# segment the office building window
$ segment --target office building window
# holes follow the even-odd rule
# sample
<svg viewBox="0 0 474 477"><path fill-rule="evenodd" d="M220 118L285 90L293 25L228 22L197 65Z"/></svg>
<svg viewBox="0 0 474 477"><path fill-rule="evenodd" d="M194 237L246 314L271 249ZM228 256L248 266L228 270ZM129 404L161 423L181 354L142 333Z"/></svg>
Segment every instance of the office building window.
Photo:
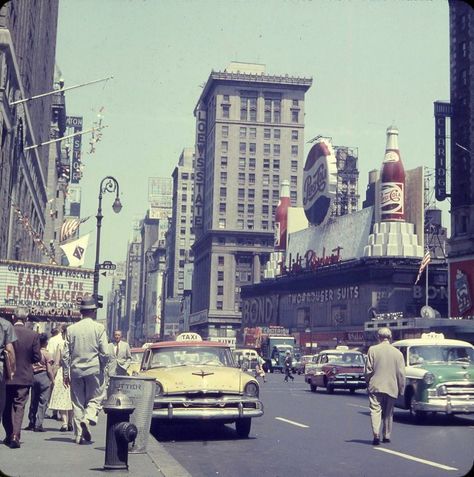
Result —
<svg viewBox="0 0 474 477"><path fill-rule="evenodd" d="M299 121L299 111L295 110L292 110L291 113L291 119L293 123L298 123Z"/></svg>
<svg viewBox="0 0 474 477"><path fill-rule="evenodd" d="M223 295L224 293L224 289L223 285L218 285L217 288L217 295Z"/></svg>
<svg viewBox="0 0 474 477"><path fill-rule="evenodd" d="M185 224L186 222L186 217L184 216L182 216L180 220L181 224Z"/></svg>
<svg viewBox="0 0 474 477"><path fill-rule="evenodd" d="M239 168L240 170L245 169L246 163L246 158L244 157L239 157Z"/></svg>
<svg viewBox="0 0 474 477"><path fill-rule="evenodd" d="M291 186L293 187L297 187L297 176L291 176Z"/></svg>
<svg viewBox="0 0 474 477"><path fill-rule="evenodd" d="M180 228L180 233L181 235L185 235L186 233L186 228L182 227L184 228Z"/></svg>
<svg viewBox="0 0 474 477"><path fill-rule="evenodd" d="M297 156L298 154L298 145L292 145L291 148L291 155L293 156Z"/></svg>
<svg viewBox="0 0 474 477"><path fill-rule="evenodd" d="M266 122L281 123L281 99L272 99L266 98L264 104L264 121Z"/></svg>
<svg viewBox="0 0 474 477"><path fill-rule="evenodd" d="M269 155L271 152L271 145L268 143L264 143L264 154Z"/></svg>
<svg viewBox="0 0 474 477"><path fill-rule="evenodd" d="M270 159L266 158L264 158L263 161L263 168L264 170L268 170L270 167Z"/></svg>
<svg viewBox="0 0 474 477"><path fill-rule="evenodd" d="M247 228L251 230L255 229L254 228L254 221L253 219L249 219L247 222Z"/></svg>
<svg viewBox="0 0 474 477"><path fill-rule="evenodd" d="M239 173L238 176L238 181L239 185L244 185L245 183L245 173Z"/></svg>
<svg viewBox="0 0 474 477"><path fill-rule="evenodd" d="M292 102L292 106L296 107L300 104L299 103L298 99L293 99Z"/></svg>
<svg viewBox="0 0 474 477"><path fill-rule="evenodd" d="M255 205L253 204L248 204L247 208L248 214L252 214L253 216L255 209Z"/></svg>
<svg viewBox="0 0 474 477"><path fill-rule="evenodd" d="M217 274L217 280L219 281L223 281L224 279L224 271L218 271Z"/></svg>
<svg viewBox="0 0 474 477"><path fill-rule="evenodd" d="M269 206L264 204L263 206L262 204L262 214L263 214L267 215L269 211Z"/></svg>
<svg viewBox="0 0 474 477"><path fill-rule="evenodd" d="M297 201L297 192L295 191L290 191L290 198L292 206L295 206Z"/></svg>
<svg viewBox="0 0 474 477"><path fill-rule="evenodd" d="M219 212L221 213L225 213L226 211L226 204L225 202L221 202L219 205Z"/></svg>
<svg viewBox="0 0 474 477"><path fill-rule="evenodd" d="M269 184L269 174L263 174L262 179L262 185L264 186L268 186Z"/></svg>
<svg viewBox="0 0 474 477"><path fill-rule="evenodd" d="M218 225L219 228L221 229L225 229L226 225L226 219L224 218L219 218Z"/></svg>
<svg viewBox="0 0 474 477"><path fill-rule="evenodd" d="M221 151L225 153L228 152L228 142L226 141L221 141Z"/></svg>
<svg viewBox="0 0 474 477"><path fill-rule="evenodd" d="M221 166L222 168L226 168L228 164L228 157L226 156L221 156Z"/></svg>
<svg viewBox="0 0 474 477"><path fill-rule="evenodd" d="M280 156L280 144L274 144L273 147L273 154L278 156L279 154Z"/></svg>
<svg viewBox="0 0 474 477"><path fill-rule="evenodd" d="M182 172L181 177L184 180L188 180L189 178L189 174L187 173L183 173Z"/></svg>
<svg viewBox="0 0 474 477"><path fill-rule="evenodd" d="M184 271L179 271L178 274L178 278L180 279L184 279Z"/></svg>
<svg viewBox="0 0 474 477"><path fill-rule="evenodd" d="M264 200L268 200L269 198L269 190L267 189L263 189L262 192L262 199Z"/></svg>
<svg viewBox="0 0 474 477"><path fill-rule="evenodd" d="M275 140L279 140L281 136L281 130L279 129L274 129L274 138Z"/></svg>
<svg viewBox="0 0 474 477"><path fill-rule="evenodd" d="M253 200L255 197L255 189L249 188L248 191L248 198L249 200Z"/></svg>
<svg viewBox="0 0 474 477"><path fill-rule="evenodd" d="M216 309L218 310L222 310L223 308L223 302L219 300L219 301L216 302Z"/></svg>
<svg viewBox="0 0 474 477"><path fill-rule="evenodd" d="M272 199L274 200L278 200L279 198L279 191L277 190L273 190L272 193Z"/></svg>
<svg viewBox="0 0 474 477"><path fill-rule="evenodd" d="M241 139L245 139L246 138L246 134L247 128L245 127L240 127L240 132L239 136Z"/></svg>
<svg viewBox="0 0 474 477"><path fill-rule="evenodd" d="M249 153L251 154L255 154L256 152L256 143L249 143Z"/></svg>
<svg viewBox="0 0 474 477"><path fill-rule="evenodd" d="M256 163L256 159L254 158L249 158L249 169L251 170L255 170Z"/></svg>
<svg viewBox="0 0 474 477"><path fill-rule="evenodd" d="M223 138L227 138L228 137L229 127L227 126L222 126L222 136Z"/></svg>
<svg viewBox="0 0 474 477"><path fill-rule="evenodd" d="M242 203L238 203L238 213L242 213L243 215L244 211L244 204Z"/></svg>
<svg viewBox="0 0 474 477"><path fill-rule="evenodd" d="M249 180L249 184L255 184L255 174L253 173L249 173L248 180Z"/></svg>
<svg viewBox="0 0 474 477"><path fill-rule="evenodd" d="M220 190L220 196L221 198L225 198L227 195L227 191L225 187L221 187Z"/></svg>
<svg viewBox="0 0 474 477"><path fill-rule="evenodd" d="M297 172L298 168L298 161L294 160L292 160L291 163L291 172Z"/></svg>
<svg viewBox="0 0 474 477"><path fill-rule="evenodd" d="M276 159L274 159L273 162L273 169L275 170L279 170L280 168L280 160Z"/></svg>
<svg viewBox="0 0 474 477"><path fill-rule="evenodd" d="M225 102L229 102L229 96L228 94L224 94L223 97L223 101Z"/></svg>
<svg viewBox="0 0 474 477"><path fill-rule="evenodd" d="M291 133L291 139L294 140L298 140L298 130L292 130Z"/></svg>
<svg viewBox="0 0 474 477"><path fill-rule="evenodd" d="M264 230L268 230L268 224L269 224L267 220L262 220L262 229Z"/></svg>
<svg viewBox="0 0 474 477"><path fill-rule="evenodd" d="M223 266L225 262L224 261L224 256L218 256L218 265L222 265Z"/></svg>
<svg viewBox="0 0 474 477"><path fill-rule="evenodd" d="M179 290L183 290L184 289L184 285L182 281L179 281L178 284L178 288Z"/></svg>
<svg viewBox="0 0 474 477"><path fill-rule="evenodd" d="M226 104L222 105L222 117L225 118L229 118L230 116L230 105Z"/></svg>
<svg viewBox="0 0 474 477"><path fill-rule="evenodd" d="M179 249L179 253L180 257L184 257L185 255L185 250L183 249Z"/></svg>
<svg viewBox="0 0 474 477"><path fill-rule="evenodd" d="M227 172L222 171L220 174L221 183L224 184L226 184L227 180Z"/></svg>
<svg viewBox="0 0 474 477"><path fill-rule="evenodd" d="M243 188L239 188L238 191L238 198L240 199L244 199L245 197L245 189Z"/></svg>
<svg viewBox="0 0 474 477"><path fill-rule="evenodd" d="M252 127L253 128L249 128L249 139L256 139L256 128Z"/></svg>
<svg viewBox="0 0 474 477"><path fill-rule="evenodd" d="M279 187L279 182L280 178L278 174L274 174L272 177L272 183L273 187Z"/></svg>
<svg viewBox="0 0 474 477"><path fill-rule="evenodd" d="M238 219L237 222L237 229L244 229L244 220L242 219Z"/></svg>
<svg viewBox="0 0 474 477"><path fill-rule="evenodd" d="M186 205L182 205L181 207L181 211L182 213L186 213Z"/></svg>
<svg viewBox="0 0 474 477"><path fill-rule="evenodd" d="M246 143L244 142L240 142L239 146L239 150L241 154L242 153L245 154L246 152Z"/></svg>
<svg viewBox="0 0 474 477"><path fill-rule="evenodd" d="M181 196L182 202L186 202L187 200L187 194L182 194L182 198Z"/></svg>
<svg viewBox="0 0 474 477"><path fill-rule="evenodd" d="M185 264L185 260L179 260L179 267L182 268L183 268Z"/></svg>
<svg viewBox="0 0 474 477"><path fill-rule="evenodd" d="M257 92L243 92L240 98L241 104L240 115L240 119L244 121L256 121L257 103Z"/></svg>
<svg viewBox="0 0 474 477"><path fill-rule="evenodd" d="M264 139L270 139L271 137L271 129L267 128L265 128L264 131Z"/></svg>

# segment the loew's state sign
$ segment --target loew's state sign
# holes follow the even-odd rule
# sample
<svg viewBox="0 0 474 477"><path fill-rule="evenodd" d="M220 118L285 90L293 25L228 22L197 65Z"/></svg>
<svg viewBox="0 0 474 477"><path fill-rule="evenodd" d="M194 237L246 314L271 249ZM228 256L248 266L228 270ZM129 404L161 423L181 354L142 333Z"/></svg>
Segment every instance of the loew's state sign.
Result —
<svg viewBox="0 0 474 477"><path fill-rule="evenodd" d="M0 260L0 312L11 313L17 306L26 307L29 311L31 320L44 321L54 320L59 321L72 321L80 318L79 303L82 297L93 293L93 270L25 262Z"/></svg>

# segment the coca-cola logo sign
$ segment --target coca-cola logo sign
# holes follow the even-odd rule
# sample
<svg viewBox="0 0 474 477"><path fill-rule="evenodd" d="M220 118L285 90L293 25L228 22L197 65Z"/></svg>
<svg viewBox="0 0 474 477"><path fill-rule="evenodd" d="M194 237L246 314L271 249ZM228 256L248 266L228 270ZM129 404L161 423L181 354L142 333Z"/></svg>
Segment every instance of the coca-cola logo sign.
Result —
<svg viewBox="0 0 474 477"><path fill-rule="evenodd" d="M304 169L303 186L303 204L306 216L311 224L315 225L319 225L330 215L332 208L332 203L335 197L337 182L337 174L336 159L331 145L328 140L323 139L315 143L308 154Z"/></svg>

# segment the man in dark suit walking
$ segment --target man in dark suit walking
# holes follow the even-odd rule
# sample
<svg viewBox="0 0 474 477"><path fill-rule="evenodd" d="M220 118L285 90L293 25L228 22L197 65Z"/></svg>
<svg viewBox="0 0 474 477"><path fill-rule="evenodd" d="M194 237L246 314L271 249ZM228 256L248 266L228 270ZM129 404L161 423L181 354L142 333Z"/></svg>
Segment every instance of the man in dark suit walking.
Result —
<svg viewBox="0 0 474 477"><path fill-rule="evenodd" d="M41 356L39 338L37 333L25 327L25 323L28 316L27 310L23 308L16 308L13 319L14 323L14 329L17 339L13 344L15 350L16 364L16 371L13 378L7 381L6 386L6 401L3 416L3 424L6 434L4 443L12 448L20 448L20 436L25 406L28 399L29 391L33 381L33 371L32 364L41 360Z"/></svg>

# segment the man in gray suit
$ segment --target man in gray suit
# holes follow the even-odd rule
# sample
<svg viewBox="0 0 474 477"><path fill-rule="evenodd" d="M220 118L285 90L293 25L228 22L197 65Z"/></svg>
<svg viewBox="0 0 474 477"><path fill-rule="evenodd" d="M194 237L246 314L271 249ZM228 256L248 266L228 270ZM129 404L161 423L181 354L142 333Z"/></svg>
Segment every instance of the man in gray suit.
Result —
<svg viewBox="0 0 474 477"><path fill-rule="evenodd" d="M392 429L394 404L397 397L403 395L405 384L405 365L403 356L401 352L390 344L391 336L391 329L384 327L377 330L379 344L370 347L368 351L365 375L368 386L369 403L371 420L373 435L373 445L380 445L380 427L382 422L383 442L389 443Z"/></svg>
<svg viewBox="0 0 474 477"><path fill-rule="evenodd" d="M113 375L123 376L128 374L127 370L131 363L132 359L130 348L129 344L125 341L122 340L122 333L119 329L114 332L114 342L110 344L110 358L108 374Z"/></svg>
<svg viewBox="0 0 474 477"><path fill-rule="evenodd" d="M87 296L82 299L80 306L82 317L80 321L68 327L66 333L66 339L62 361L65 387L71 385L71 396L73 408L73 418L75 437L75 442L81 444L92 441L89 426L97 424L97 415L100 410L102 397L101 376L103 372L102 367L108 360L108 342L104 326L96 321L97 306L93 297Z"/></svg>

